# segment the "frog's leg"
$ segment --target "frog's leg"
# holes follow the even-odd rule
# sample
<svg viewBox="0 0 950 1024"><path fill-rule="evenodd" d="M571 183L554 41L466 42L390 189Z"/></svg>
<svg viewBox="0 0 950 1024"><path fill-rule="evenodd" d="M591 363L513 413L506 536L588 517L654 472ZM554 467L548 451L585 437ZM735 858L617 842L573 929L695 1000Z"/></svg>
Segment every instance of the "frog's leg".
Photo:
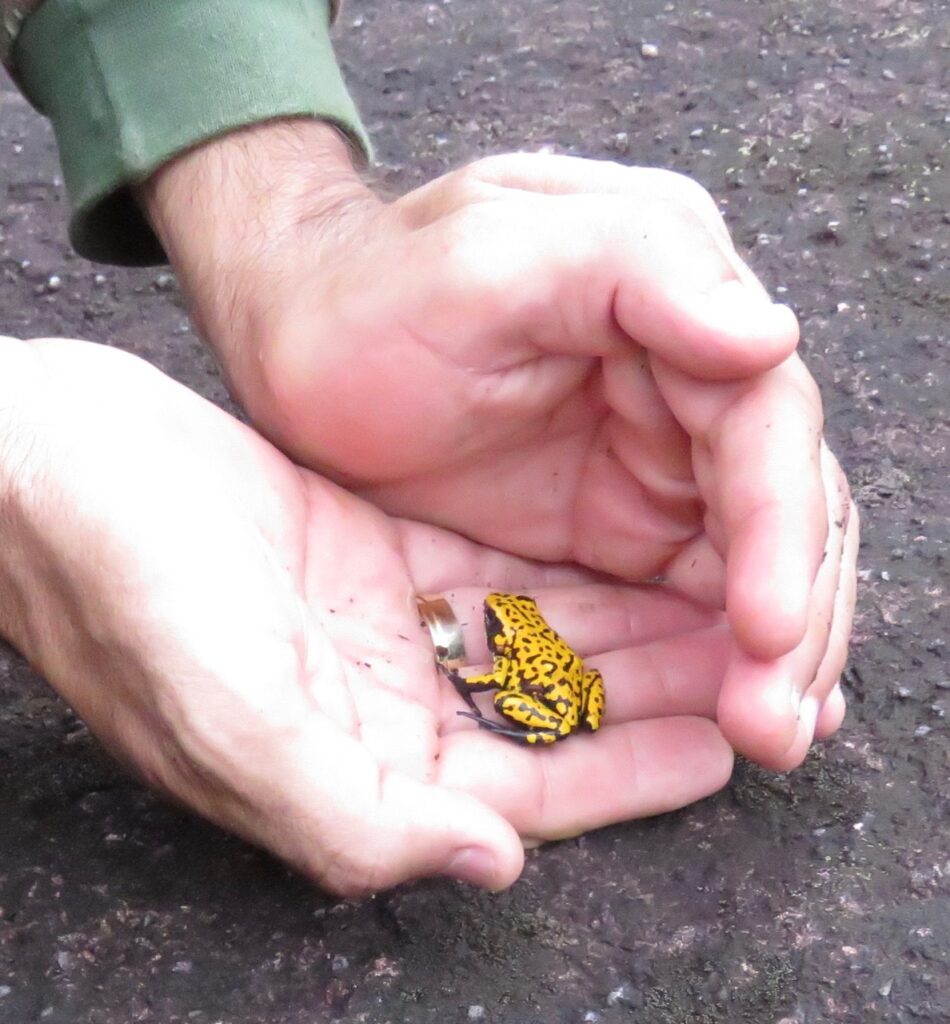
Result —
<svg viewBox="0 0 950 1024"><path fill-rule="evenodd" d="M545 729L525 729L509 728L505 725L487 718L480 714L460 711L458 716L470 718L478 722L480 727L496 734L506 736L524 745L550 745L565 737L568 733Z"/></svg>
<svg viewBox="0 0 950 1024"><path fill-rule="evenodd" d="M478 723L484 728L527 744L550 744L569 735L572 730L570 721L535 696L522 692L502 691L494 697L494 708L510 722L515 723L522 728L513 729L504 724L481 718ZM462 712L464 717L475 717Z"/></svg>
<svg viewBox="0 0 950 1024"><path fill-rule="evenodd" d="M605 710L605 689L602 674L597 670L588 670L584 675L582 684L584 699L580 719L583 724L592 731L599 730Z"/></svg>
<svg viewBox="0 0 950 1024"><path fill-rule="evenodd" d="M483 717L474 700L472 694L476 692L482 692L498 687L497 677L492 674L464 677L455 669L450 669L439 662L439 667L466 702L478 718Z"/></svg>

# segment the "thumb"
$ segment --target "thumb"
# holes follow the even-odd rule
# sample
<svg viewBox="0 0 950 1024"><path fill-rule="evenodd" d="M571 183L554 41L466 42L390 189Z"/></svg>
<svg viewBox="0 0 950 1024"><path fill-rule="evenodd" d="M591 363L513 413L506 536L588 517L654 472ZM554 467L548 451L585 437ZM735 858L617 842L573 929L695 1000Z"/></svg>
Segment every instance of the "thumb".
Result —
<svg viewBox="0 0 950 1024"><path fill-rule="evenodd" d="M382 886L388 887L410 878L443 875L491 890L499 890L513 884L523 868L524 847L516 831L507 821L476 798L462 792L420 782L398 773L387 776L380 795L378 837L373 841L385 855L385 865L378 874Z"/></svg>
<svg viewBox="0 0 950 1024"><path fill-rule="evenodd" d="M285 743L270 761L252 802L264 815L252 814L238 830L261 842L325 888L342 896L358 896L389 888L410 879L441 874L492 890L500 890L515 882L523 867L523 846L516 830L502 817L473 796L384 767L357 739L324 723L307 729L298 742Z"/></svg>

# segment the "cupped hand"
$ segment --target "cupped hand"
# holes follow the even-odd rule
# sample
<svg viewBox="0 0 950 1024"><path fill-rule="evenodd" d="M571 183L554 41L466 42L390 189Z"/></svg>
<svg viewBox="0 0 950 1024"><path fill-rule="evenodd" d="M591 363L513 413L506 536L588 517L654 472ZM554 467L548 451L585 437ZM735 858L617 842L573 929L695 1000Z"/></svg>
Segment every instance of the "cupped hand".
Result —
<svg viewBox="0 0 950 1024"><path fill-rule="evenodd" d="M0 342L0 630L38 667L108 746L152 784L217 823L269 849L334 892L359 894L422 875L445 874L496 889L512 882L521 870L524 843L572 835L604 824L679 807L721 788L730 774L732 752L711 720L732 644L721 616L659 586L606 585L582 569L541 565L493 550L434 526L394 518L289 461L256 433L131 355L79 341ZM527 590L537 596L543 612L607 678L607 724L543 751L518 746L455 714L464 704L435 667L431 639L418 620L415 593L445 592L464 624L473 658L486 654L478 606L489 589Z"/></svg>
<svg viewBox="0 0 950 1024"><path fill-rule="evenodd" d="M292 123L253 129L205 146L164 168L145 189L149 210L188 293L197 323L218 353L233 390L257 426L293 458L333 475L391 513L423 519L525 557L578 564L627 580L668 579L684 593L727 610L736 645L719 710L723 730L738 749L773 768L789 768L802 759L814 734L836 729L844 709L836 682L844 663L854 598L857 522L840 469L822 444L822 411L817 387L796 355L797 323L788 308L774 304L736 253L714 203L700 185L669 172L547 155L518 155L482 160L385 205L355 179L340 141L325 126Z"/></svg>

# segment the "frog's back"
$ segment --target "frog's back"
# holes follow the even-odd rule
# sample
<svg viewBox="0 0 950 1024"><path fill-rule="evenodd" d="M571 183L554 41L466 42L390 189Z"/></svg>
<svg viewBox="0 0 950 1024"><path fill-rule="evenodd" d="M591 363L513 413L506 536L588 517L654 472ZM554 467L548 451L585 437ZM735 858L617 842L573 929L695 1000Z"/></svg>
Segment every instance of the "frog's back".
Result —
<svg viewBox="0 0 950 1024"><path fill-rule="evenodd" d="M490 612L510 635L516 635L524 657L538 656L547 658L562 664L575 656L573 650L547 622L540 613L535 599L525 595L493 593L485 600L486 612Z"/></svg>

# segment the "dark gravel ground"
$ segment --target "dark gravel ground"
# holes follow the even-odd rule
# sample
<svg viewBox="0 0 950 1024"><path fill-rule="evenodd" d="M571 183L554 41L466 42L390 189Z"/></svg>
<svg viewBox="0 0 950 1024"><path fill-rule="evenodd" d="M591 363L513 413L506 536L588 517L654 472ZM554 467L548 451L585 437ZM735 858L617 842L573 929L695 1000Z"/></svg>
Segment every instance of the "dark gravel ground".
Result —
<svg viewBox="0 0 950 1024"><path fill-rule="evenodd" d="M649 0L477 1L351 0L338 40L376 146L386 184L401 190L482 153L539 147L686 170L714 192L752 265L802 318L803 353L825 393L830 438L849 474L863 512L862 590L848 684L851 712L844 728L792 775L775 777L743 764L726 792L682 813L606 830L532 853L522 880L503 896L486 896L448 883L419 884L355 905L327 898L258 852L157 801L111 763L75 718L8 648L0 652L0 1022L65 1024L301 1024L313 1022L635 1022L645 1024L950 1021L950 912L948 566L948 208L948 8L942 0L722 0L703 4ZM158 270L130 272L92 266L70 254L64 240L65 209L49 129L0 82L0 308L7 333L79 335L129 347L216 401L224 390L189 329L172 278Z"/></svg>

